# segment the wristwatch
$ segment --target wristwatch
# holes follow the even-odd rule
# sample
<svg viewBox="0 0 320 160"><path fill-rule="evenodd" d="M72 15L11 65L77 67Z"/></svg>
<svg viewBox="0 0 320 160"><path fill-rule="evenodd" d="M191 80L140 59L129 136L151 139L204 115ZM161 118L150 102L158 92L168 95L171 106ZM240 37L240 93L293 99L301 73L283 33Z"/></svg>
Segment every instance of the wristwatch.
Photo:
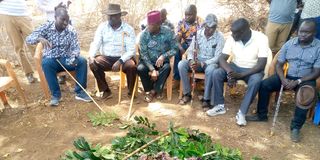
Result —
<svg viewBox="0 0 320 160"><path fill-rule="evenodd" d="M302 80L301 79L297 79L298 83L298 85L301 84Z"/></svg>

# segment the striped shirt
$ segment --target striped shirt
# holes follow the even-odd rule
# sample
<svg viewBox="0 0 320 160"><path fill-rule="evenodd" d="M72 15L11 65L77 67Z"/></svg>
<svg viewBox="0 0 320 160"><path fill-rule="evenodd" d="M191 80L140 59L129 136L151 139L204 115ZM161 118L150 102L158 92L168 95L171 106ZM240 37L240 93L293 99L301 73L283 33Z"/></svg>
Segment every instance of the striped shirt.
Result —
<svg viewBox="0 0 320 160"><path fill-rule="evenodd" d="M4 0L0 2L0 14L4 15L17 16L29 16L29 14L26 2L25 0Z"/></svg>
<svg viewBox="0 0 320 160"><path fill-rule="evenodd" d="M100 54L103 55L113 57L120 57L120 58L124 63L135 55L135 35L133 27L126 23L122 22L121 26L115 30L110 26L108 21L100 24L96 30L93 42L91 43L89 53L90 57L93 57L97 55L98 50L100 50ZM124 44L122 44L122 35L123 33L127 33L124 36Z"/></svg>
<svg viewBox="0 0 320 160"><path fill-rule="evenodd" d="M197 59L201 62L205 62L207 65L214 64L217 66L218 62L218 59L222 52L222 50L224 46L224 38L222 33L218 31L215 31L213 35L207 39L204 33L205 32L205 28L203 28L197 32L197 39L199 50L197 57ZM188 60L193 59L193 52L195 41L195 36L194 36L190 46L186 52L188 56Z"/></svg>
<svg viewBox="0 0 320 160"><path fill-rule="evenodd" d="M315 18L320 16L320 4L319 0L305 0L305 2L304 7L302 11L301 16L302 19L311 18Z"/></svg>

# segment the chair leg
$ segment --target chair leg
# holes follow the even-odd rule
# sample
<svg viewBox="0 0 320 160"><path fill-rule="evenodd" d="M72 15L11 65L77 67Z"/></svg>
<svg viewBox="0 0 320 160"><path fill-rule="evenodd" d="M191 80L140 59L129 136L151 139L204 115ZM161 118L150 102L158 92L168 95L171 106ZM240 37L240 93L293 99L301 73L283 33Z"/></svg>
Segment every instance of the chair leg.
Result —
<svg viewBox="0 0 320 160"><path fill-rule="evenodd" d="M225 83L224 84L224 88L223 95L225 98L226 94L227 84Z"/></svg>
<svg viewBox="0 0 320 160"><path fill-rule="evenodd" d="M125 88L125 81L126 77L125 73L121 71L120 76L121 81L122 79L121 83L121 87L124 88Z"/></svg>
<svg viewBox="0 0 320 160"><path fill-rule="evenodd" d="M0 97L4 105L8 104L7 98L6 97L5 92L1 91L3 92L0 92Z"/></svg>
<svg viewBox="0 0 320 160"><path fill-rule="evenodd" d="M307 120L312 121L313 115L314 117L315 108L313 107L309 109L307 115Z"/></svg>

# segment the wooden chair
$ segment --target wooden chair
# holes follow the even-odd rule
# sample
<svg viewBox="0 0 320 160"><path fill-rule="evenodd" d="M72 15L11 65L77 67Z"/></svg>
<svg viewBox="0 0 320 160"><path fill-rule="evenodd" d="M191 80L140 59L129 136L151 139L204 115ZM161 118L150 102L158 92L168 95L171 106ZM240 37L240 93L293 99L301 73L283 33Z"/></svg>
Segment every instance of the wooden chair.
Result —
<svg viewBox="0 0 320 160"><path fill-rule="evenodd" d="M20 95L22 99L23 100L25 105L27 106L27 103L23 90L18 81L15 73L12 68L11 64L6 60L2 59L0 59L0 65L5 66L6 70L8 74L8 76L6 76L0 77L0 97L3 103L4 104L8 104L8 102L6 98L5 92L4 91L11 87L15 87Z"/></svg>
<svg viewBox="0 0 320 160"><path fill-rule="evenodd" d="M270 74L268 73L270 65L271 65L272 59L272 53L273 52L269 51L267 61L267 63L264 70L265 76L264 74L264 79L268 77ZM205 74L203 73L195 73L195 78L198 79L204 80L205 78ZM182 86L182 82L180 79L180 84L179 99L183 98L182 97L182 92L183 88ZM225 96L226 91L227 87L227 83L224 83L224 91L223 95ZM243 80L239 80L238 79L237 84L242 84L240 85L246 84ZM233 88L231 88L230 93L231 95L235 94L235 89ZM230 62L231 62L233 58L231 55L227 61ZM183 59L186 59L187 58L185 54L183 55ZM192 74L190 72L189 76L191 79Z"/></svg>
<svg viewBox="0 0 320 160"><path fill-rule="evenodd" d="M39 75L40 83L40 85L44 93L45 97L45 98L50 99L50 94L47 82L45 76L43 72L42 66L42 62L43 46L41 43L38 43L36 48L34 57L35 59L35 63L36 69ZM57 76L68 75L68 74L64 71L57 73ZM75 76L75 71L70 71L71 75L72 74L74 78Z"/></svg>
<svg viewBox="0 0 320 160"><path fill-rule="evenodd" d="M279 51L274 57L271 64L269 69L268 74L271 75L275 74L276 71L275 70L278 57L280 53ZM277 101L278 95L279 97L279 92L273 92L271 95L271 97L274 96L274 103L272 103L272 98L270 98L268 109L270 111L274 105ZM314 112L314 107L310 108L307 115L307 119L310 120L313 118ZM316 81L316 90L319 91L320 87L320 79L319 77Z"/></svg>

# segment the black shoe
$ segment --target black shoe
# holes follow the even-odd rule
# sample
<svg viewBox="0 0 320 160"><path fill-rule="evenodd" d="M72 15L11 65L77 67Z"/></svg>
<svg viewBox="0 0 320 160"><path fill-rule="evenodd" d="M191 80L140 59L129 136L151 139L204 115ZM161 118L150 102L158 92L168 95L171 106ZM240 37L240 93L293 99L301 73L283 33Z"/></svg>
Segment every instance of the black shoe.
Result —
<svg viewBox="0 0 320 160"><path fill-rule="evenodd" d="M246 116L246 120L249 121L263 122L267 122L268 120L267 116L266 118L261 118L257 115L253 115L251 116Z"/></svg>
<svg viewBox="0 0 320 160"><path fill-rule="evenodd" d="M297 143L300 141L300 130L298 129L292 129L291 132L291 141Z"/></svg>

